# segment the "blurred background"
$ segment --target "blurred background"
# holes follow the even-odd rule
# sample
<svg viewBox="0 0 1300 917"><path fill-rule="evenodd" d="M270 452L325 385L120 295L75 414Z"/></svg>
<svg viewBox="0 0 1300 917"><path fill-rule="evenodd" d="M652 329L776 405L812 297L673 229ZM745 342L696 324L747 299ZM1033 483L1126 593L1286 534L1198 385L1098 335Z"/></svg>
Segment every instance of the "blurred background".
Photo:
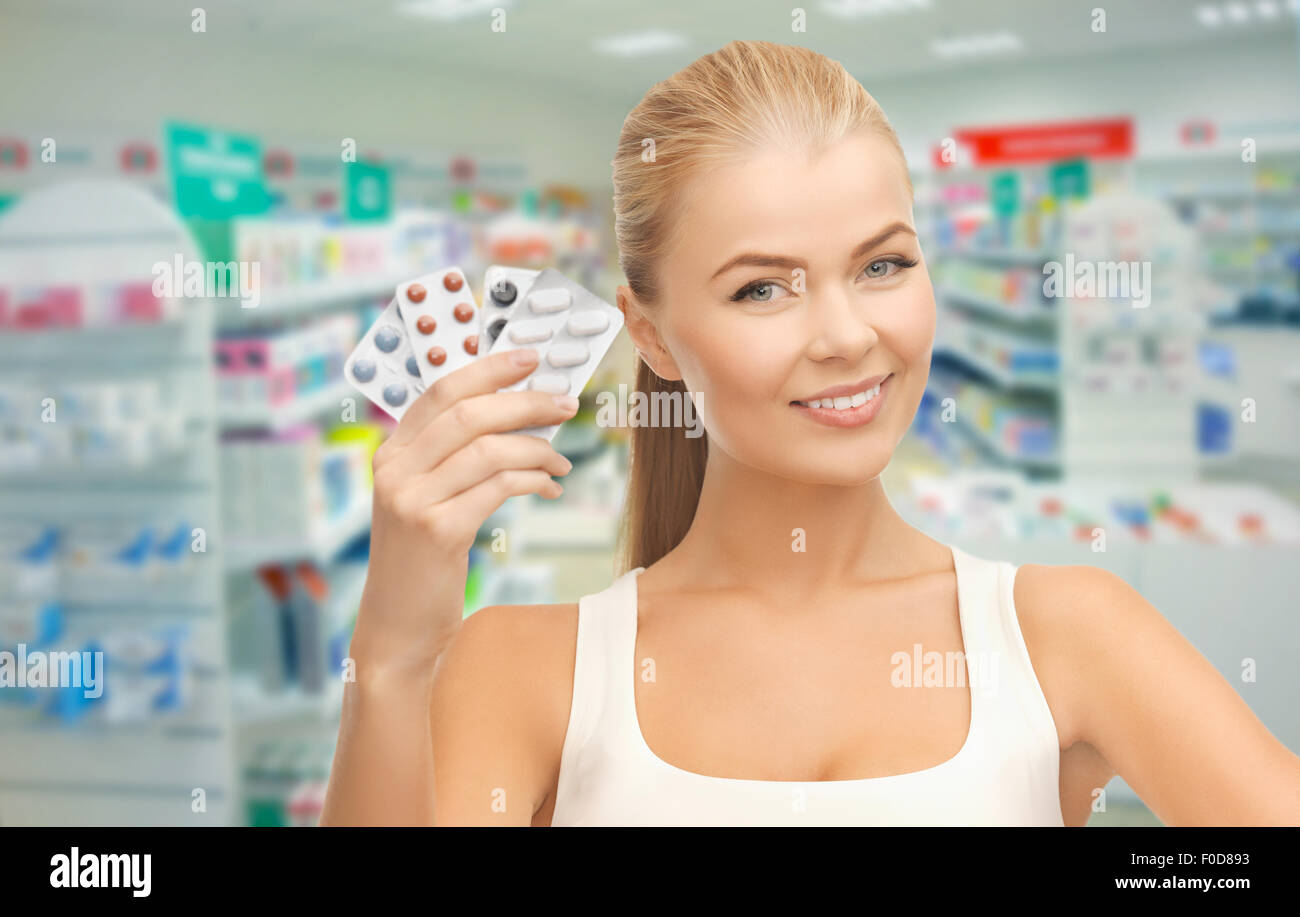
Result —
<svg viewBox="0 0 1300 917"><path fill-rule="evenodd" d="M79 688L0 687L0 824L315 824L339 719L340 671L365 576L371 455L391 424L342 380L342 362L403 279L459 263L480 299L487 265L554 266L611 302L620 279L613 240L609 165L624 116L654 82L736 37L807 45L842 62L880 101L903 140L916 189L915 215L941 310L929 395L885 479L895 504L925 532L980 556L1014 561L1103 565L1141 590L1217 667L1281 741L1300 751L1300 630L1293 597L1300 593L1300 107L1296 2L811 0L802 8L767 2L617 4L587 0L509 0L125 2L4 3L0 50L8 72L0 117L0 649L100 651L113 676L98 698ZM484 527L472 558L465 612L493 603L572 601L609 583L628 431L594 424L594 393L631 381L632 351L623 335L554 443L576 463L561 500L512 499ZM155 286L156 266L232 260L258 266L256 301ZM1089 824L1159 824L1118 777ZM1143 288L1091 287L1076 268L1081 263L1147 265ZM1075 281L1045 293L1044 274L1056 263Z"/></svg>

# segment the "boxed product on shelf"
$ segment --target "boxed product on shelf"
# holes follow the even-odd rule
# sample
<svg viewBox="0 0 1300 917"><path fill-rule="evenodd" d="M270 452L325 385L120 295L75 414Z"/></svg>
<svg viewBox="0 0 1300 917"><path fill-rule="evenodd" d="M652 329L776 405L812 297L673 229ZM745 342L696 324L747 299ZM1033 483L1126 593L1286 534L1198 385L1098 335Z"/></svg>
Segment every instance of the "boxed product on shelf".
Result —
<svg viewBox="0 0 1300 917"><path fill-rule="evenodd" d="M301 538L319 529L326 519L321 463L321 445L318 428L308 425L302 425L269 435L226 435L222 440L223 528L227 539Z"/></svg>
<svg viewBox="0 0 1300 917"><path fill-rule="evenodd" d="M61 467L134 468L147 465L179 452L185 446L187 417L177 392L168 390L168 380L150 377L66 381L52 380L46 383L30 379L6 383L0 398L0 473L56 469Z"/></svg>
<svg viewBox="0 0 1300 917"><path fill-rule="evenodd" d="M153 324L176 319L179 306L174 299L158 295L150 280L128 281L102 280L84 283L64 282L48 285L29 284L0 290L0 331L30 331L135 324Z"/></svg>
<svg viewBox="0 0 1300 917"><path fill-rule="evenodd" d="M246 824L255 827L314 826L318 824L334 750L332 742L296 742L274 740L257 745L244 769Z"/></svg>
<svg viewBox="0 0 1300 917"><path fill-rule="evenodd" d="M953 539L984 537L1020 540L1071 540L1091 543L1103 532L1106 540L1124 543L1203 544L1229 547L1256 544L1300 544L1300 509L1271 491L1255 485L1201 484L1159 488L1098 482L1051 483L1029 482L1010 472L963 472L944 476L918 475L910 478L910 492L900 497L901 509L930 534Z"/></svg>
<svg viewBox="0 0 1300 917"><path fill-rule="evenodd" d="M197 563L193 548L194 528L188 520L175 518L140 522L129 520L87 520L70 523L60 530L62 545L60 560L61 593L73 601L130 600L146 596L157 587L185 582Z"/></svg>
<svg viewBox="0 0 1300 917"><path fill-rule="evenodd" d="M223 409L232 411L272 409L327 388L341 379L343 362L355 343L359 328L359 317L353 313L343 313L325 317L303 325L267 332L223 336L214 343L218 378L218 393Z"/></svg>
<svg viewBox="0 0 1300 917"><path fill-rule="evenodd" d="M353 460L360 462L362 469L361 485L359 491L363 493L368 492L373 482L373 456L387 434L384 428L375 424L360 423L340 424L330 428L325 435L325 442L336 445L355 444L359 450L359 458Z"/></svg>
<svg viewBox="0 0 1300 917"><path fill-rule="evenodd" d="M194 692L194 674L189 630L184 624L162 628L140 629L116 628L104 634L98 642L102 647L105 668L112 670L112 679L106 683L104 691L104 719L110 723L136 723L183 711L192 703Z"/></svg>

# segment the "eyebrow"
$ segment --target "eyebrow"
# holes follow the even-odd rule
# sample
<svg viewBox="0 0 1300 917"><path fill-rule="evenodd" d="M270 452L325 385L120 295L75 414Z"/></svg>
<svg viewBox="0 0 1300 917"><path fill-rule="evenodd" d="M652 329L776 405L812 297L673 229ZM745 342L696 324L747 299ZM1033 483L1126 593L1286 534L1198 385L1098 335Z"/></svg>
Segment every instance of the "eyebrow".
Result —
<svg viewBox="0 0 1300 917"><path fill-rule="evenodd" d="M801 259L785 256L750 252L740 254L727 261L712 275L711 280L736 267L743 266L760 266L793 268L806 267L806 263ZM916 236L915 229L900 221L891 224L875 235L859 244L851 254L850 260L857 259L883 243L898 233L906 233Z"/></svg>

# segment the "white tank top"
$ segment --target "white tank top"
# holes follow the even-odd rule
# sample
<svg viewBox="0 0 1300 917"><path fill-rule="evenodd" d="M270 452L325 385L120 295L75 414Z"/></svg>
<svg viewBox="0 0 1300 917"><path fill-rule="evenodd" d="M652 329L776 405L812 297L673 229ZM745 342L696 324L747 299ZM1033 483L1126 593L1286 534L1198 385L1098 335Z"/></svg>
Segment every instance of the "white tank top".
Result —
<svg viewBox="0 0 1300 917"><path fill-rule="evenodd" d="M976 558L953 547L960 621L971 702L971 719L965 743L954 757L924 770L875 778L823 781L768 781L710 776L678 768L655 755L645 741L637 719L634 690L638 568L619 577L607 589L580 599L572 703L559 772L552 826L566 826L1033 825L1064 826L1058 797L1059 743L1054 719L1030 662L1012 601L1015 566Z"/></svg>

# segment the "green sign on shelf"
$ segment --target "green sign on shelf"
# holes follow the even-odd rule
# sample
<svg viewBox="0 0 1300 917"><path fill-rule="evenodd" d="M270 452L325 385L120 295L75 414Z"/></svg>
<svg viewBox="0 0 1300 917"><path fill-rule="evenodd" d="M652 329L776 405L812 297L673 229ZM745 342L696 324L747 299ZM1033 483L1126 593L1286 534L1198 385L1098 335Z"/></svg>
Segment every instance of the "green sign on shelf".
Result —
<svg viewBox="0 0 1300 917"><path fill-rule="evenodd" d="M1053 196L1060 200L1072 198L1083 199L1090 195L1089 171L1087 163L1084 159L1075 159L1055 163L1049 170L1050 185Z"/></svg>
<svg viewBox="0 0 1300 917"><path fill-rule="evenodd" d="M236 216L261 213L268 209L269 201L265 187L260 145L255 138L189 125L168 122L165 126L166 146L177 210L181 217L221 220Z"/></svg>
<svg viewBox="0 0 1300 917"><path fill-rule="evenodd" d="M998 173L992 176L990 186L990 199L994 214L1000 217L1008 217L1018 212L1020 205L1020 194L1019 177L1017 173L1008 171Z"/></svg>
<svg viewBox="0 0 1300 917"><path fill-rule="evenodd" d="M349 220L360 221L383 220L389 218L391 206L391 190L390 171L387 167L367 162L358 161L345 163L345 212Z"/></svg>

